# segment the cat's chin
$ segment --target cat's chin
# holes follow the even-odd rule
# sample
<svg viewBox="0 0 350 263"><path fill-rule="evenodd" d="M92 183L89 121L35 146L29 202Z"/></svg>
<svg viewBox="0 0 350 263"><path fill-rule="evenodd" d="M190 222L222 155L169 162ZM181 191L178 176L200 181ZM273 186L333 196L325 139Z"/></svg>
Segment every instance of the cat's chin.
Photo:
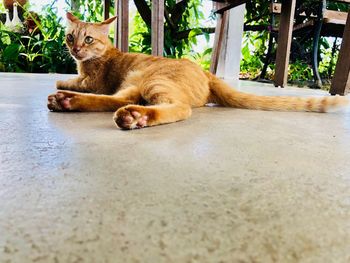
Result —
<svg viewBox="0 0 350 263"><path fill-rule="evenodd" d="M83 61L87 59L86 57L80 56L75 54L73 55L72 55L75 60L79 61Z"/></svg>
<svg viewBox="0 0 350 263"><path fill-rule="evenodd" d="M72 55L75 60L79 62L82 62L94 59L96 58L96 56L88 57L81 56L77 55Z"/></svg>

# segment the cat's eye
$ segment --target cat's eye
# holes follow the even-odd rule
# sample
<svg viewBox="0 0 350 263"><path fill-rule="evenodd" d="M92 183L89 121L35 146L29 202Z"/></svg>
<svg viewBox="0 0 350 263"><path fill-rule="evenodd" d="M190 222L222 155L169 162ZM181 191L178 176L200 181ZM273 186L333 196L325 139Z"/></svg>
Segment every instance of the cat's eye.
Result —
<svg viewBox="0 0 350 263"><path fill-rule="evenodd" d="M92 43L94 39L92 37L88 36L87 36L84 41L85 41L86 44L91 44Z"/></svg>
<svg viewBox="0 0 350 263"><path fill-rule="evenodd" d="M71 43L74 42L74 38L72 34L67 34L66 39L67 37L67 41Z"/></svg>

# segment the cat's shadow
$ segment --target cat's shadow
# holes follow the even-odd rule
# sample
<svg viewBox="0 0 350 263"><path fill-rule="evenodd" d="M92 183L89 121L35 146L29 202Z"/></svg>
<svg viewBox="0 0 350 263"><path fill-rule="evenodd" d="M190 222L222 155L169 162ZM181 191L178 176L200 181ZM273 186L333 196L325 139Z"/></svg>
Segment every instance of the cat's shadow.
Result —
<svg viewBox="0 0 350 263"><path fill-rule="evenodd" d="M80 112L48 112L47 117L49 122L52 126L64 131L73 130L85 131L90 130L115 130L119 129L115 124L112 118L114 113L107 112L98 113L92 112L88 113Z"/></svg>

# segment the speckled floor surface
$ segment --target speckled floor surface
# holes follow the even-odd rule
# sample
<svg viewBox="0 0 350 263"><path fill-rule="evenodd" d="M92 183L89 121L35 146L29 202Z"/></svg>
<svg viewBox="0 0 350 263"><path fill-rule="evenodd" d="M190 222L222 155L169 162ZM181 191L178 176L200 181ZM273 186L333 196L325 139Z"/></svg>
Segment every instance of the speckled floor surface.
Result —
<svg viewBox="0 0 350 263"><path fill-rule="evenodd" d="M221 108L195 108L192 119L173 124L133 131L121 131L114 126L111 113L50 113L46 108L46 96L54 91L54 80L67 77L56 75L26 75L0 74L0 262L92 262L338 262L350 262L350 114L345 112L325 114L304 113L268 112ZM261 94L320 95L324 92L292 88L282 90L258 83L240 82L240 89Z"/></svg>

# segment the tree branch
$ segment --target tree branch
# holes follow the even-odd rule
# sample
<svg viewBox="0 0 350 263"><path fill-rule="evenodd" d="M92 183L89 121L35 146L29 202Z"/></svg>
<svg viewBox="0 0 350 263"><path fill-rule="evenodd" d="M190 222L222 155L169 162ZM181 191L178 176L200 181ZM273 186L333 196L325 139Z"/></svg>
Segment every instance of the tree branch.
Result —
<svg viewBox="0 0 350 263"><path fill-rule="evenodd" d="M144 0L134 0L135 5L141 17L144 21L148 27L151 27L152 23L152 15L150 7L148 6L146 1Z"/></svg>
<svg viewBox="0 0 350 263"><path fill-rule="evenodd" d="M180 40L185 39L189 37L189 33L194 29L191 29L182 31L176 33L175 38L176 40ZM201 30L201 32L199 32L194 36L202 35L206 33L210 34L215 32L215 28L213 27L211 28L197 28Z"/></svg>
<svg viewBox="0 0 350 263"><path fill-rule="evenodd" d="M244 29L245 33L247 31L263 31L268 30L268 26L270 25L244 25Z"/></svg>
<svg viewBox="0 0 350 263"><path fill-rule="evenodd" d="M177 25L178 25L180 20L188 5L189 0L182 0L181 2L177 3L173 9L171 10L170 15L171 13L171 18L174 24Z"/></svg>
<svg viewBox="0 0 350 263"><path fill-rule="evenodd" d="M175 24L174 23L172 17L170 15L169 10L168 12L166 5L164 11L165 18L171 28L171 30L175 30L174 31L176 30L178 26Z"/></svg>

